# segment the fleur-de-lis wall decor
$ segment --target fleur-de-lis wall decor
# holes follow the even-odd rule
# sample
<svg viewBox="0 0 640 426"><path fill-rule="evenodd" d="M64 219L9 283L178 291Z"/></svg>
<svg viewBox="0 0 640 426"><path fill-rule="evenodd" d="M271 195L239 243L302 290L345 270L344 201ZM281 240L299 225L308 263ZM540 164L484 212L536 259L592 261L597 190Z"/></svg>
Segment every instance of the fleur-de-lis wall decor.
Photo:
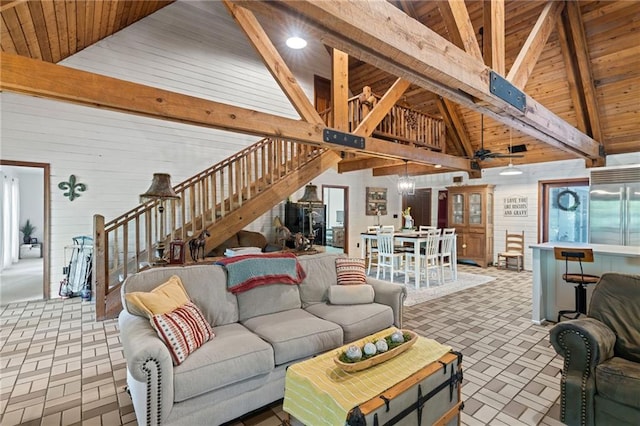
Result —
<svg viewBox="0 0 640 426"><path fill-rule="evenodd" d="M79 192L84 192L86 189L86 185L78 182L76 182L76 177L72 174L69 178L69 182L60 182L57 187L62 190L67 191L63 193L64 196L69 198L70 202L71 201L80 196Z"/></svg>

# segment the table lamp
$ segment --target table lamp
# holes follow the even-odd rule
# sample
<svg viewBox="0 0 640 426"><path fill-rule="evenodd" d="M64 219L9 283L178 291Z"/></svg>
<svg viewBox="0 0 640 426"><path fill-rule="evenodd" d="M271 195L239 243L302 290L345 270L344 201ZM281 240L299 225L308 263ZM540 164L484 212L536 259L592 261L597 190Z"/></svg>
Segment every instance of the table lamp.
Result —
<svg viewBox="0 0 640 426"><path fill-rule="evenodd" d="M170 175L165 173L154 173L152 183L148 190L143 194L139 195L142 202L154 200L159 202L158 208L160 225L160 236L156 248L156 254L158 258L157 263L166 263L164 257L165 245L164 241L166 236L165 234L164 221L164 201L168 199L180 199L173 189L170 180Z"/></svg>
<svg viewBox="0 0 640 426"><path fill-rule="evenodd" d="M311 183L305 186L305 191L302 197L297 202L307 204L309 223L309 233L310 245L309 249L311 249L313 245L315 239L315 235L313 231L312 220L314 212L313 211L313 207L321 206L323 204L317 193L317 186ZM304 222L303 224L303 230L304 228Z"/></svg>

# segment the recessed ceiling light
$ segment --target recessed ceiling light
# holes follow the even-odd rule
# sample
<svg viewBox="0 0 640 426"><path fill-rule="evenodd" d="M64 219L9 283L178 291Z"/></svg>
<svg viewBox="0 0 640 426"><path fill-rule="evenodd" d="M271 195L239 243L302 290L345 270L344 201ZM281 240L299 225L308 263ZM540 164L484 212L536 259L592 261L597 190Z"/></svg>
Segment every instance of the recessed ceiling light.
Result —
<svg viewBox="0 0 640 426"><path fill-rule="evenodd" d="M440 164L436 164L433 166L437 169L442 168L442 165Z"/></svg>
<svg viewBox="0 0 640 426"><path fill-rule="evenodd" d="M295 49L301 49L307 46L307 41L297 36L291 36L293 37L289 37L286 41L286 45L290 48Z"/></svg>

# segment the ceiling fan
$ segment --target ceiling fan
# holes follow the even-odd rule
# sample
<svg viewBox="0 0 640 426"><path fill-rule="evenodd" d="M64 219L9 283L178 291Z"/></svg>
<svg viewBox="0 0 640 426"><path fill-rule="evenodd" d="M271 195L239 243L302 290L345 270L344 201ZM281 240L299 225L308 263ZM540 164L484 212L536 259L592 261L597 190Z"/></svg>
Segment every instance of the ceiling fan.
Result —
<svg viewBox="0 0 640 426"><path fill-rule="evenodd" d="M495 153L490 150L484 148L484 116L485 115L481 114L481 148L475 151L472 159L481 161L486 159L497 158L521 158L525 156L518 154L507 154Z"/></svg>

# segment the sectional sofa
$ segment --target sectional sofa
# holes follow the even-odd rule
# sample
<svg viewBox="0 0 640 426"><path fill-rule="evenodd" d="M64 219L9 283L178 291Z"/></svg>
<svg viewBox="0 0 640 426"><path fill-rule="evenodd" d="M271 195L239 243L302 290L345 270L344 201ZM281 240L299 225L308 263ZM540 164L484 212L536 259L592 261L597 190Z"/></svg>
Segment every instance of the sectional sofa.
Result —
<svg viewBox="0 0 640 426"><path fill-rule="evenodd" d="M407 289L397 284L366 278L372 292L370 300L360 295L353 298L353 305L345 295L331 297L341 286L337 286L336 260L340 255L322 253L298 257L298 261L307 274L300 285L273 284L261 286L234 295L227 290L225 268L214 264L156 268L128 277L122 287L124 308L119 317L120 334L127 365L127 381L139 425L219 425L284 397L285 369L291 364L330 350L393 325L401 329L403 304ZM191 300L200 308L206 319L213 327L215 337L189 355L182 364L174 365L169 351L146 317L138 315L135 308L128 305L125 295L131 292L149 292L174 275L179 276Z"/></svg>

